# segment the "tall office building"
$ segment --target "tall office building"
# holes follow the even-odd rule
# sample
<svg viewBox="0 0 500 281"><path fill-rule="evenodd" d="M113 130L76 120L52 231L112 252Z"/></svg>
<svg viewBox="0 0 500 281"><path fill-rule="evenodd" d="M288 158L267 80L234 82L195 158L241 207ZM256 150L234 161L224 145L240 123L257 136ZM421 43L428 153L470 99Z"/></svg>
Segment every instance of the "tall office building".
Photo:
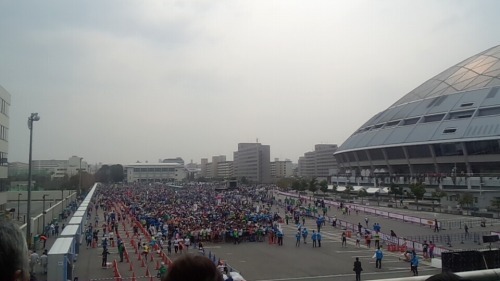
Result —
<svg viewBox="0 0 500 281"><path fill-rule="evenodd" d="M271 176L273 180L290 177L293 175L293 169L292 162L289 160L280 161L279 159L275 159L275 161L271 163Z"/></svg>
<svg viewBox="0 0 500 281"><path fill-rule="evenodd" d="M11 98L10 94L0 85L0 101L1 105L0 110L0 179L4 179L8 177L8 148L9 150L8 142L9 120L9 110L10 106Z"/></svg>
<svg viewBox="0 0 500 281"><path fill-rule="evenodd" d="M238 143L238 151L234 151L234 174L237 178L239 180L244 177L251 182L262 183L268 183L271 181L270 172L270 145L263 145L259 143Z"/></svg>
<svg viewBox="0 0 500 281"><path fill-rule="evenodd" d="M336 144L317 144L314 151L304 153L304 156L300 157L298 162L299 166L299 174L301 177L314 178L314 177L319 178L326 179L334 173L336 173L337 167L337 161L333 155L337 150L338 148Z"/></svg>

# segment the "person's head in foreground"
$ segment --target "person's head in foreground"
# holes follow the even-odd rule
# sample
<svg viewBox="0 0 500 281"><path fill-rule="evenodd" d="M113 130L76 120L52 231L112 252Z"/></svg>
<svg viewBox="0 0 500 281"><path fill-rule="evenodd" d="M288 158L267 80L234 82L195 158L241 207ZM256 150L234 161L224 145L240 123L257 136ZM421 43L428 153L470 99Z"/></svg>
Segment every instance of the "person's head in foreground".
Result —
<svg viewBox="0 0 500 281"><path fill-rule="evenodd" d="M166 277L161 280L163 281L223 281L223 277L221 273L217 268L213 262L209 259L203 256L196 256L187 254L186 255L175 260L175 261L169 269L169 271Z"/></svg>
<svg viewBox="0 0 500 281"><path fill-rule="evenodd" d="M11 281L25 281L29 280L28 250L25 238L20 229L13 222L2 217L0 217L0 271L2 272L1 276L2 280Z"/></svg>

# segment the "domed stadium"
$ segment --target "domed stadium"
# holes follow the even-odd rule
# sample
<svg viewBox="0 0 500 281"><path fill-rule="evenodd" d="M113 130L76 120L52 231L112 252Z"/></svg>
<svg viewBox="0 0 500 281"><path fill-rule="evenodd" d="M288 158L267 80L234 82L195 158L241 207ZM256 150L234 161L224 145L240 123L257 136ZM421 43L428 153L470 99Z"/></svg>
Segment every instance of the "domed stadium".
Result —
<svg viewBox="0 0 500 281"><path fill-rule="evenodd" d="M334 155L339 165L339 174L332 179L348 184L366 184L384 186L392 183L409 184L418 180L430 187L479 190L489 187L500 187L500 46L496 46L469 58L435 76L404 96L387 109L375 115L359 128L342 144Z"/></svg>

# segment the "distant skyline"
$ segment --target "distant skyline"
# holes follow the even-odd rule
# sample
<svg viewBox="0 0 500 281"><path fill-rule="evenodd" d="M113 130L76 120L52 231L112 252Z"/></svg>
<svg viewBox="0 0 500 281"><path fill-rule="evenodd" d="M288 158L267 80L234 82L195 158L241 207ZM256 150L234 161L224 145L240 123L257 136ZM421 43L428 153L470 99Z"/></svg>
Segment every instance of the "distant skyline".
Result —
<svg viewBox="0 0 500 281"><path fill-rule="evenodd" d="M181 157L188 163L223 154L231 161L239 143L258 141L271 147L271 158L289 159L296 163L300 156L322 143L341 144L366 121L433 76L468 57L499 44L500 26L497 21L500 2L492 0L462 1L455 0L309 1L234 1L60 1L6 1L0 4L0 83L11 95L8 162L28 162L29 131L26 122L31 112L38 112L41 119L34 124L33 159L67 159L73 155L82 156L89 164L102 163L130 164L137 161L154 163L159 159Z"/></svg>

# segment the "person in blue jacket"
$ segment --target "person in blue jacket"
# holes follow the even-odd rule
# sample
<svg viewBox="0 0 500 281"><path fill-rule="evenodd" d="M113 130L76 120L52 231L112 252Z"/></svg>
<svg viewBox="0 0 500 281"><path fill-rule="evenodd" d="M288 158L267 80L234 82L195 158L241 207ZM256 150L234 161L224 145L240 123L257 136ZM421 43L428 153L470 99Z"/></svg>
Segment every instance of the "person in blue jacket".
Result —
<svg viewBox="0 0 500 281"><path fill-rule="evenodd" d="M316 245L317 239L317 235L315 231L316 230L313 230L311 238L312 240L313 245L312 246L313 248L316 247L317 243Z"/></svg>
<svg viewBox="0 0 500 281"><path fill-rule="evenodd" d="M374 255L376 259L376 268L381 269L381 264L383 257L383 253L379 246Z"/></svg>
<svg viewBox="0 0 500 281"><path fill-rule="evenodd" d="M304 227L302 231L302 235L304 244L306 244L306 240L308 235L308 232L307 228Z"/></svg>
<svg viewBox="0 0 500 281"><path fill-rule="evenodd" d="M299 247L300 246L301 232L299 231L298 230L295 236L296 238L296 247Z"/></svg>
<svg viewBox="0 0 500 281"><path fill-rule="evenodd" d="M417 255L413 255L411 260L410 263L411 267L411 271L412 271L414 276L418 276L418 271L419 259Z"/></svg>
<svg viewBox="0 0 500 281"><path fill-rule="evenodd" d="M316 235L316 236L318 243L318 247L321 247L321 238L322 240L321 234L319 231Z"/></svg>

